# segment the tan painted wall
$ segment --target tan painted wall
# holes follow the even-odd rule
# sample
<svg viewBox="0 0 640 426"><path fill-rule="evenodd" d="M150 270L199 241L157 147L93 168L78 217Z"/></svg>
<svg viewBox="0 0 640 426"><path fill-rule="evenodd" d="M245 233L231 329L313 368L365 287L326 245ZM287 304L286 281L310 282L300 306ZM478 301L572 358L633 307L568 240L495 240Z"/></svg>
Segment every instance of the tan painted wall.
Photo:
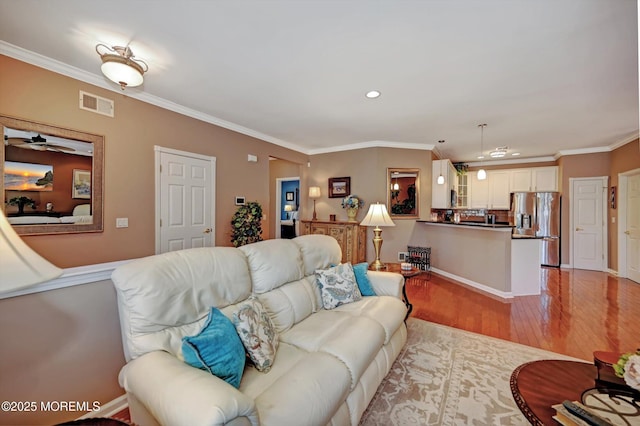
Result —
<svg viewBox="0 0 640 426"><path fill-rule="evenodd" d="M338 220L347 220L347 213L341 206L341 198L328 198L328 179L332 177L351 177L351 193L357 195L366 202L365 208L359 211L357 219L362 220L366 214L370 204L375 202L386 203L387 185L387 168L420 168L419 209L421 217L428 217L430 213L431 197L431 151L384 148L368 148L364 149L315 155L311 157L308 186L320 186L322 197L316 201L317 217L321 220L328 220L330 214L336 214ZM407 244L416 224L415 220L403 219L405 220L394 219L395 227L384 228L382 233L383 243L380 259L384 262L397 262L397 252L407 250ZM369 228L367 238L367 259L370 263L375 257L372 241L374 232ZM308 199L306 212L302 218L311 219L314 203Z"/></svg>
<svg viewBox="0 0 640 426"><path fill-rule="evenodd" d="M110 280L88 284L8 299L0 300L0 392L2 401L35 401L39 409L34 412L12 412L0 411L0 425L45 425L55 424L81 416L85 412L59 411L44 411L40 409L41 402L72 401L97 401L103 404L123 394L117 380L119 370L125 363L122 348L120 329L116 304L116 292Z"/></svg>
<svg viewBox="0 0 640 426"><path fill-rule="evenodd" d="M269 155L302 164L307 162L306 155L185 116L127 97L126 93L114 93L0 55L0 112L8 115L102 135L105 135L105 157L104 232L98 234L41 236L25 237L25 242L59 267L70 267L139 257L154 254L154 145L217 157L216 220L216 245L230 246L230 220L236 209L233 198L237 195L245 196L248 201L259 201L269 213ZM79 89L115 100L115 119L78 109ZM115 229L116 217L129 217L129 228ZM247 163L247 154L258 155L258 163ZM264 234L269 235L269 219L263 224Z"/></svg>

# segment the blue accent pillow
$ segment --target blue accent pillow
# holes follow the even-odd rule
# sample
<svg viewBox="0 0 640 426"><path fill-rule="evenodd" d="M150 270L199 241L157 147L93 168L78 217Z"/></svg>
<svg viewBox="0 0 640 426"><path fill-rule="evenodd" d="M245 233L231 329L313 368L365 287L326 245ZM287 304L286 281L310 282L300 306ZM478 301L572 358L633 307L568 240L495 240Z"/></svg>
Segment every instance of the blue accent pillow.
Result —
<svg viewBox="0 0 640 426"><path fill-rule="evenodd" d="M185 362L192 366L206 371L226 381L235 387L239 389L241 379L245 364L245 350L233 324L221 311L213 307L201 331L196 336L187 336L182 339L182 349Z"/></svg>
<svg viewBox="0 0 640 426"><path fill-rule="evenodd" d="M375 296L376 294L371 284L367 274L368 268L368 263L365 262L353 265L353 270L355 275L356 281L362 296Z"/></svg>

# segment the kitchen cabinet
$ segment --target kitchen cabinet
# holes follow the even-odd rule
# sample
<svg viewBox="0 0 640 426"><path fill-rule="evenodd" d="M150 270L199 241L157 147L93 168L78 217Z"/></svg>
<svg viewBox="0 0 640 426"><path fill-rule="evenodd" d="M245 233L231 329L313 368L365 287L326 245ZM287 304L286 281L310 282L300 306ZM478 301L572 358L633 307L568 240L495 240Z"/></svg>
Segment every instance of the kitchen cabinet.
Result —
<svg viewBox="0 0 640 426"><path fill-rule="evenodd" d="M487 173L487 180L489 185L488 196L489 197L488 208L493 209L510 209L510 174L509 170L489 170Z"/></svg>
<svg viewBox="0 0 640 426"><path fill-rule="evenodd" d="M457 178L456 171L450 160L446 159L442 160L436 160L432 161L432 208L439 208L443 209L452 208L451 201L451 190L457 190ZM443 184L438 184L437 180L441 173L445 180Z"/></svg>
<svg viewBox="0 0 640 426"><path fill-rule="evenodd" d="M522 169L515 169L511 170L510 175L510 192L528 192L532 190L531 180L532 176L531 168L524 168Z"/></svg>
<svg viewBox="0 0 640 426"><path fill-rule="evenodd" d="M548 191L558 191L558 166L551 166L547 167L531 168L532 174L533 191L539 192Z"/></svg>
<svg viewBox="0 0 640 426"><path fill-rule="evenodd" d="M478 180L476 171L467 174L470 179L469 192L469 208L488 208L489 202L489 185L488 178L483 180Z"/></svg>
<svg viewBox="0 0 640 426"><path fill-rule="evenodd" d="M354 264L366 262L366 244L367 228L364 226L360 226L358 222L328 221L301 220L302 228L301 232L303 235L312 234L319 234L328 235L334 237L338 242L342 251L342 263L350 262Z"/></svg>

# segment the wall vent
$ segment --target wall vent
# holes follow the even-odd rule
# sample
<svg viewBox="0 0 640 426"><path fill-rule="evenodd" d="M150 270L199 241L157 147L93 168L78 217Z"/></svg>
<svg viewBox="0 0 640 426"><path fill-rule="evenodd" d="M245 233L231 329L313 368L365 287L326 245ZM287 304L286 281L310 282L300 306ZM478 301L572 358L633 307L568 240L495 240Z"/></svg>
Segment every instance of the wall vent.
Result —
<svg viewBox="0 0 640 426"><path fill-rule="evenodd" d="M79 105L80 109L86 110L111 117L114 117L114 101L106 98L101 97L82 91L80 91Z"/></svg>

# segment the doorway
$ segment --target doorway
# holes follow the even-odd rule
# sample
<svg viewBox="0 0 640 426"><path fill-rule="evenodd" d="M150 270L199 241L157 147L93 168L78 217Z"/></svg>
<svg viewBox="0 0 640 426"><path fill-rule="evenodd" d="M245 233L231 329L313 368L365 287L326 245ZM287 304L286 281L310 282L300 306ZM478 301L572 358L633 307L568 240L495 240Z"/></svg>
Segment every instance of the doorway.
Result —
<svg viewBox="0 0 640 426"><path fill-rule="evenodd" d="M275 217L275 238L292 238L299 235L299 219L298 215L300 202L300 177L292 177L276 178L276 202L274 203L276 208Z"/></svg>
<svg viewBox="0 0 640 426"><path fill-rule="evenodd" d="M190 248L215 246L215 182L216 158L208 156L181 151L155 146L156 194L156 254Z"/></svg>
<svg viewBox="0 0 640 426"><path fill-rule="evenodd" d="M618 175L619 191L618 196L618 276L640 283L640 169L635 169Z"/></svg>
<svg viewBox="0 0 640 426"><path fill-rule="evenodd" d="M606 194L608 186L608 177L597 177L595 178L570 178L571 197L570 202L570 241L572 264L572 268L601 271L606 271L608 263L607 236L607 199Z"/></svg>

